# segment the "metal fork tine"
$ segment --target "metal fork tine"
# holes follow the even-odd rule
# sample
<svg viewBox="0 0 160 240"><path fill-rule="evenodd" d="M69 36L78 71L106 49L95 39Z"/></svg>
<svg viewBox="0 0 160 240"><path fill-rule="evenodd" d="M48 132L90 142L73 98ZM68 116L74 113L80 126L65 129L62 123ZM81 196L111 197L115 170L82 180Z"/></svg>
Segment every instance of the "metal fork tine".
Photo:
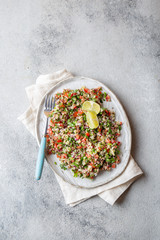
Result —
<svg viewBox="0 0 160 240"><path fill-rule="evenodd" d="M51 95L51 111L53 107L53 97Z"/></svg>
<svg viewBox="0 0 160 240"><path fill-rule="evenodd" d="M46 94L45 101L45 109L47 109L47 96Z"/></svg>
<svg viewBox="0 0 160 240"><path fill-rule="evenodd" d="M52 109L52 96L50 99L50 112Z"/></svg>
<svg viewBox="0 0 160 240"><path fill-rule="evenodd" d="M55 105L55 96L54 99L52 107L53 109Z"/></svg>
<svg viewBox="0 0 160 240"><path fill-rule="evenodd" d="M51 109L50 108L50 97L48 97L47 106L47 110Z"/></svg>
<svg viewBox="0 0 160 240"><path fill-rule="evenodd" d="M51 109L52 111L55 105L55 97L52 96L52 102Z"/></svg>

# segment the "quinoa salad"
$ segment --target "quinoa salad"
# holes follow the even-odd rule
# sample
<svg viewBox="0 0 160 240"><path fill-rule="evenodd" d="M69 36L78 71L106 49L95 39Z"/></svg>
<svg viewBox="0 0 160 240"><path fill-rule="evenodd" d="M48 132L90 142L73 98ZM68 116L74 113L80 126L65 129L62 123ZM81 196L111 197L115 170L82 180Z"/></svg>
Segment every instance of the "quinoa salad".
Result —
<svg viewBox="0 0 160 240"><path fill-rule="evenodd" d="M103 107L103 101L111 101L110 96L105 92L103 92L101 87L93 89L84 88L74 90L68 89L64 89L62 93L57 93L55 96L56 101L55 106L50 116L50 123L46 137L47 139L47 154L56 154L60 162L60 167L64 170L70 169L73 173L74 177L77 177L93 179L100 171L113 171L120 162L120 147L121 143L117 140L120 135L122 122L116 121L115 116L115 112ZM93 129L89 127L86 116L86 112L82 110L82 106L85 101L92 101L100 105L100 109L97 115L98 123L98 127Z"/></svg>

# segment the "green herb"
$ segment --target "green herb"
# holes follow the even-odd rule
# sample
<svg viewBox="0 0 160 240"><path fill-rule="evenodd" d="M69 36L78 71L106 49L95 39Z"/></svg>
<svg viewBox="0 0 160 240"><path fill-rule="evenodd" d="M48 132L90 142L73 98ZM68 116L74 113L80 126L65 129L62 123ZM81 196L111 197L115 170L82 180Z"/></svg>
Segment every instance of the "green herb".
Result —
<svg viewBox="0 0 160 240"><path fill-rule="evenodd" d="M74 172L74 177L78 177L78 172Z"/></svg>
<svg viewBox="0 0 160 240"><path fill-rule="evenodd" d="M60 164L61 169L66 170L67 170L67 167L66 169L65 164Z"/></svg>

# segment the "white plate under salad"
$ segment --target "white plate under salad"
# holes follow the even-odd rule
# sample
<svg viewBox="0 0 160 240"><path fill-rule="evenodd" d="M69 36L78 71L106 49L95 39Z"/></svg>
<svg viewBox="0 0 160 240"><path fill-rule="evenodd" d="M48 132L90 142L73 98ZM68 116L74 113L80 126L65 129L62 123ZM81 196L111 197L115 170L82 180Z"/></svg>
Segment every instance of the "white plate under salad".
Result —
<svg viewBox="0 0 160 240"><path fill-rule="evenodd" d="M78 187L89 188L94 188L109 182L119 176L123 172L126 167L128 163L131 149L131 131L129 122L125 112L121 104L117 98L110 89L100 82L89 78L81 77L75 77L70 79L62 81L57 84L52 88L48 91L47 95L54 96L58 92L63 92L63 89L79 89L85 86L90 89L93 88L102 87L102 90L108 93L111 98L111 102L103 102L103 106L109 109L114 111L116 115L116 120L123 122L123 126L121 131L121 135L118 139L122 142L120 150L121 151L120 155L121 163L112 171L103 171L98 174L93 180L84 178L78 178L80 177L75 178L70 170L62 170L60 166L60 162L56 156L57 155L46 155L46 159L53 171L54 171L67 182ZM45 95L42 100L38 109L36 120L36 137L39 145L43 136L46 122L46 118L44 115L44 103ZM54 165L56 161L57 165Z"/></svg>

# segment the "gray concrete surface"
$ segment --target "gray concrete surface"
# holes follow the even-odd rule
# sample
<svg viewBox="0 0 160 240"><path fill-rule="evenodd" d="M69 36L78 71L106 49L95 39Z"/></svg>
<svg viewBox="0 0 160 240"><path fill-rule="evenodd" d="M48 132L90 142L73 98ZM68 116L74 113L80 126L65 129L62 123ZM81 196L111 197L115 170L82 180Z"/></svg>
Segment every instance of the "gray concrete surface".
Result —
<svg viewBox="0 0 160 240"><path fill-rule="evenodd" d="M0 240L32 239L37 240L80 240L84 239L93 240L109 239L122 240L160 240L160 162L159 152L160 142L159 137L160 99L160 0L124 0L120 1L90 0L85 1L61 0L38 0L18 1L0 0L0 95L1 99L0 110L1 121L0 132ZM132 154L146 174L132 185L113 207L109 205L97 196L73 208L66 206L62 193L49 166L45 163L42 181L36 182L34 178L35 164L38 148L36 142L21 123L17 121L17 117L28 107L28 101L23 88L34 83L39 74L52 73L55 69L65 67L75 74L94 78L100 80L112 89L118 96L127 112L131 124L133 136Z"/></svg>

